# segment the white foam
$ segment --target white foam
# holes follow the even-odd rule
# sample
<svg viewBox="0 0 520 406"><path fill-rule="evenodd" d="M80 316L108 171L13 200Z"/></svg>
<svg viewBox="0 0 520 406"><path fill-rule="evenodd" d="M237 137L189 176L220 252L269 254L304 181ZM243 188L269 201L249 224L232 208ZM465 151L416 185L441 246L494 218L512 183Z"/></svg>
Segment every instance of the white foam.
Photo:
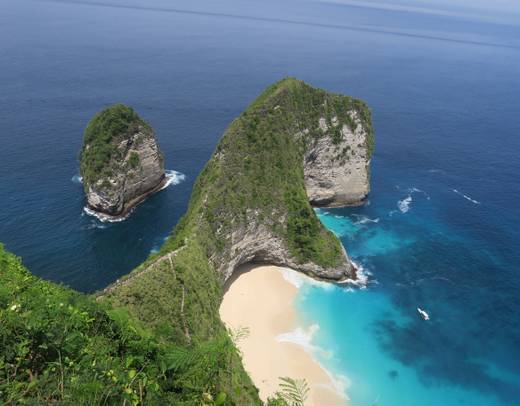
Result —
<svg viewBox="0 0 520 406"><path fill-rule="evenodd" d="M447 172L441 169L429 169L428 172L431 173L437 173L444 174Z"/></svg>
<svg viewBox="0 0 520 406"><path fill-rule="evenodd" d="M335 391L346 399L350 400L349 395L348 397L347 391L351 386L351 380L346 376L342 374L333 374L329 371L327 369L323 368L325 372L331 380L333 387Z"/></svg>
<svg viewBox="0 0 520 406"><path fill-rule="evenodd" d="M379 222L379 218L372 219L366 216L355 214L351 215L356 218L357 219L359 219L353 223L357 225L362 224L373 223L377 223Z"/></svg>
<svg viewBox="0 0 520 406"><path fill-rule="evenodd" d="M281 334L276 337L277 342L286 342L298 345L299 346L312 356L315 362L319 364L331 380L333 389L340 395L346 399L348 399L347 390L351 385L350 380L344 375L339 374L335 375L325 368L314 355L318 354L326 359L331 359L333 355L331 351L327 351L320 347L313 344L313 337L320 328L319 324L313 324L306 330L298 326L295 330Z"/></svg>
<svg viewBox="0 0 520 406"><path fill-rule="evenodd" d="M130 215L133 212L134 208L128 212L125 216L121 216L115 217L100 213L93 210L86 206L82 209L88 215L96 217L99 221L104 222L120 222L126 220ZM186 179L185 175L181 173L174 170L166 170L165 173L166 181L164 185L160 190L164 189L171 185L176 185L180 183ZM76 175L72 178L74 182L74 178L78 175ZM77 177L80 179L82 177Z"/></svg>
<svg viewBox="0 0 520 406"><path fill-rule="evenodd" d="M74 175L71 179L72 182L77 184L81 184L83 179L82 177L78 175Z"/></svg>
<svg viewBox="0 0 520 406"><path fill-rule="evenodd" d="M401 213L406 213L410 210L410 206L413 200L412 195L415 193L422 193L428 199L426 200L430 200L430 196L425 192L422 190L415 187L411 187L407 189L408 195L407 197L397 202L397 206ZM394 214L390 211L390 215ZM399 189L398 185L396 188Z"/></svg>
<svg viewBox="0 0 520 406"><path fill-rule="evenodd" d="M109 216L95 211L86 206L82 210L87 214L96 218L100 221L103 222L120 222L126 220L130 215L133 210L133 209L128 213L124 216L118 217Z"/></svg>
<svg viewBox="0 0 520 406"><path fill-rule="evenodd" d="M372 274L362 266L362 265L351 260L351 263L354 267L356 272L356 279L348 279L340 283L343 285L346 285L360 289L366 289L367 285L371 282L370 277ZM347 291L354 291L354 289L348 288Z"/></svg>
<svg viewBox="0 0 520 406"><path fill-rule="evenodd" d="M455 193L461 196L467 200L473 203L474 204L480 205L481 203L479 201L475 200L468 196L460 192L456 189L452 189Z"/></svg>
<svg viewBox="0 0 520 406"><path fill-rule="evenodd" d="M283 278L294 286L299 289L306 284L314 286L319 287L325 290L334 290L334 284L329 282L321 281L311 278L300 272L295 271L289 268L283 268L281 271Z"/></svg>
<svg viewBox="0 0 520 406"><path fill-rule="evenodd" d="M159 190L162 190L166 188L171 185L176 185L180 183L185 180L186 176L183 174L174 170L166 170L165 173L166 180L165 185Z"/></svg>
<svg viewBox="0 0 520 406"><path fill-rule="evenodd" d="M330 352L327 352L316 346L312 344L312 340L314 335L320 328L318 324L313 324L306 330L298 326L295 330L289 332L280 334L275 338L279 342L288 342L299 345L303 348L308 352L320 352L327 356L327 358L330 358Z"/></svg>
<svg viewBox="0 0 520 406"><path fill-rule="evenodd" d="M412 201L413 200L411 195L408 195L406 198L398 201L397 206L401 213L407 213L410 209L410 205Z"/></svg>
<svg viewBox="0 0 520 406"><path fill-rule="evenodd" d="M429 199L430 201L430 196L424 191L420 189L413 187L412 187L408 189L408 192L410 195L414 193L421 193L425 195L428 201Z"/></svg>
<svg viewBox="0 0 520 406"><path fill-rule="evenodd" d="M109 226L105 223L100 223L93 219L89 225L84 228L87 229L105 229Z"/></svg>

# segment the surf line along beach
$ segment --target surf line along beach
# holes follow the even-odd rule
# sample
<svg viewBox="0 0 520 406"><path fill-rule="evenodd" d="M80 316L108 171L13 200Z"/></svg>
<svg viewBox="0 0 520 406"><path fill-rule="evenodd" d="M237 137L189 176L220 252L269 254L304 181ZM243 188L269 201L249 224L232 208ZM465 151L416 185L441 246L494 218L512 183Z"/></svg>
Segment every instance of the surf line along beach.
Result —
<svg viewBox="0 0 520 406"><path fill-rule="evenodd" d="M279 389L280 377L305 378L310 388L307 405L348 405L348 399L335 384L331 374L322 367L313 357L312 353L297 343L279 339L285 335L298 329L298 321L294 302L299 289L283 276L297 272L290 269L273 266L246 265L237 270L236 275L228 282L220 309L220 318L232 330L246 329L247 333L237 344L242 353L243 361L246 370L259 390L261 399L265 400Z"/></svg>

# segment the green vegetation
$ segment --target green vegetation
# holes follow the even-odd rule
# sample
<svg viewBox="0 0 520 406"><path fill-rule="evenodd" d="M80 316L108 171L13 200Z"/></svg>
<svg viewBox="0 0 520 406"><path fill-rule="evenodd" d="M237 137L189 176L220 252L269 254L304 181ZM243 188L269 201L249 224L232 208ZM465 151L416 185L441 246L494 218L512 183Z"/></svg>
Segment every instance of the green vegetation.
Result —
<svg viewBox="0 0 520 406"><path fill-rule="evenodd" d="M22 265L20 259L9 253L0 245L0 386L0 404L176 404L199 405L206 399L206 405L259 404L255 389L241 367L238 353L227 333L222 329L210 339L188 345L177 345L166 337L156 335L122 309L114 309L89 297L33 276ZM248 394L252 401L238 402L236 393L241 391Z"/></svg>
<svg viewBox="0 0 520 406"><path fill-rule="evenodd" d="M297 261L314 263L324 267L339 266L344 260L339 240L322 226L308 202L304 184L303 155L307 145L324 136L341 137L341 133L326 134L318 128L319 117L337 117L339 125L354 125L347 111L355 110L370 133L367 145L372 152L373 146L370 113L365 104L358 100L313 88L295 79L287 78L271 86L229 126L209 161L195 183L188 209L160 251L114 285L92 298L34 277L22 265L19 259L0 249L0 403L13 404L110 404L261 405L257 390L244 370L233 340L240 339L244 332L229 334L219 318L223 276L217 270L231 258L232 231L246 229L251 223L262 224L274 236L279 238ZM96 181L112 169L106 165L116 153L119 138L141 126L150 129L131 108L115 105L97 114L85 129L85 143L81 155L81 172L87 183ZM285 378L281 391L267 402L273 406L300 406L307 394L306 383ZM129 165L139 165L139 160L130 155Z"/></svg>
<svg viewBox="0 0 520 406"><path fill-rule="evenodd" d="M137 153L138 152L132 151L129 158L129 163L130 167L134 169L138 166L140 161L139 156Z"/></svg>
<svg viewBox="0 0 520 406"><path fill-rule="evenodd" d="M267 401L269 406L304 406L305 402L307 399L310 389L305 379L295 379L288 377L280 377L280 390L271 398Z"/></svg>
<svg viewBox="0 0 520 406"><path fill-rule="evenodd" d="M340 124L349 124L347 111L354 109L365 119L370 119L370 113L363 102L313 88L300 81L290 78L281 81L270 87L243 113L228 127L214 153L195 183L187 212L159 252L151 257L114 287L100 294L100 300L108 303L115 308L125 309L162 338L185 346L192 342L205 342L219 336L225 330L220 321L218 311L222 295L222 276L217 270L231 258L231 236L233 231L246 228L253 222L259 222L283 241L296 259L302 262L313 262L325 267L337 266L343 259L341 247L337 238L323 227L309 204L304 185L303 156L307 144L324 135L317 125L320 117L337 117ZM225 392L233 395L237 404L254 404L250 392L240 385L246 377L238 361L231 382L234 389Z"/></svg>
<svg viewBox="0 0 520 406"><path fill-rule="evenodd" d="M311 87L303 82L292 78L287 78L271 86L260 96L229 126L217 147L214 157L206 166L195 184L187 215L177 226L171 238L163 248L164 253L184 244L185 237L195 234L210 258L215 252L225 252L229 244L230 231L250 221L250 212L256 212L263 223L271 228L274 235L279 235L285 240L293 255L301 262L314 262L327 268L338 265L342 255L339 241L321 225L309 204L305 189L302 164L305 146L325 134L317 127L320 117L338 117L339 128L342 124L353 125L348 112L352 110L357 111L369 133L369 139L373 138L369 109L362 101Z"/></svg>
<svg viewBox="0 0 520 406"><path fill-rule="evenodd" d="M95 115L93 119L89 122L84 132L84 142L83 147L80 153L80 169L81 175L85 181L85 185L93 183L102 178L109 177L114 169L113 163L124 158L116 146L129 135L136 132L141 127L147 131L152 131L150 126L130 107L120 104L116 104L103 110ZM134 168L139 162L137 156L137 160L131 159L130 165Z"/></svg>

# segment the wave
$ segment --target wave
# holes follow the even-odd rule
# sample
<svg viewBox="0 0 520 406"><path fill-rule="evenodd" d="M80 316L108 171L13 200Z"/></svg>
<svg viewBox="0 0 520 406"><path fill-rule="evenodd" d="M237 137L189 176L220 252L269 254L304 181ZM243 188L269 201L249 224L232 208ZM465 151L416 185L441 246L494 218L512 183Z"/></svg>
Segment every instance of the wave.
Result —
<svg viewBox="0 0 520 406"><path fill-rule="evenodd" d="M169 237L167 236L163 238L162 238L160 242L159 243L155 242L150 251L150 254L154 254L159 252L162 245L166 242ZM156 239L155 241L157 241Z"/></svg>
<svg viewBox="0 0 520 406"><path fill-rule="evenodd" d="M369 283L378 283L370 278L372 276L371 272L367 270L360 264L351 260L351 263L354 267L356 271L356 279L348 279L340 283L341 285L346 286L350 286L346 289L349 291L354 291L353 287L354 288L361 289L366 289Z"/></svg>
<svg viewBox="0 0 520 406"><path fill-rule="evenodd" d="M72 182L76 184L81 184L83 179L80 175L74 175L71 179Z"/></svg>
<svg viewBox="0 0 520 406"><path fill-rule="evenodd" d="M456 189L452 189L453 192L461 196L467 200L473 203L473 204L480 205L481 203L479 201L475 200L468 196L460 192Z"/></svg>
<svg viewBox="0 0 520 406"><path fill-rule="evenodd" d="M299 289L305 285L309 285L319 287L325 290L333 290L335 284L323 281L319 281L308 276L302 273L289 268L283 268L281 272L283 277L286 281L290 283L298 289Z"/></svg>
<svg viewBox="0 0 520 406"><path fill-rule="evenodd" d="M118 217L109 216L95 211L86 206L82 210L87 214L96 218L100 221L104 223L107 222L111 223L124 221L125 220L129 217L133 210L133 209L128 213L124 216Z"/></svg>
<svg viewBox="0 0 520 406"><path fill-rule="evenodd" d="M429 173L433 173L446 174L446 171L441 169L429 169L428 171Z"/></svg>
<svg viewBox="0 0 520 406"><path fill-rule="evenodd" d="M348 400L347 389L351 386L351 382L345 375L339 374L334 374L323 366L315 356L315 354L318 354L325 359L331 359L333 355L331 351L328 351L314 344L312 340L321 327L317 324L313 324L306 330L300 327L298 327L292 331L280 334L276 337L276 341L281 342L286 342L298 345L311 355L315 362L319 364L330 379L334 390L343 397Z"/></svg>
<svg viewBox="0 0 520 406"><path fill-rule="evenodd" d="M403 214L409 211L410 209L410 205L412 201L413 200L411 194L404 199L398 201L397 206L398 208Z"/></svg>
<svg viewBox="0 0 520 406"><path fill-rule="evenodd" d="M353 223L357 225L371 223L378 223L380 219L378 218L372 219L366 216L357 214L352 214L353 217L357 219L357 220Z"/></svg>
<svg viewBox="0 0 520 406"><path fill-rule="evenodd" d="M167 170L166 169L165 174L167 180L164 186L159 190L162 190L166 188L171 185L176 185L180 183L186 179L185 175L177 171L173 170Z"/></svg>
<svg viewBox="0 0 520 406"><path fill-rule="evenodd" d="M113 223L114 222L120 222L126 220L131 214L135 208L135 207L130 210L125 216L121 216L115 217L103 214L95 211L91 209L86 205L83 209L84 212L89 215L95 217L100 221L104 223L107 222ZM160 190L164 189L171 185L176 185L180 183L185 180L186 176L183 174L174 170L166 170L165 175L167 180L164 185ZM74 182L74 180L77 176L80 180L82 178L76 175L72 178Z"/></svg>
<svg viewBox="0 0 520 406"><path fill-rule="evenodd" d="M407 197L397 202L397 206L400 212L404 214L408 212L409 211L411 207L410 206L413 200L412 195L415 193L420 193L424 195L427 199L428 200L430 200L430 196L425 192L422 190L415 187L411 187L407 189L408 195ZM392 212L394 211L390 212L390 216L394 213ZM398 185L396 188L399 189Z"/></svg>
<svg viewBox="0 0 520 406"><path fill-rule="evenodd" d="M90 224L89 224L85 227L84 228L88 230L95 229L104 229L108 228L108 225L105 223L100 223L95 220L92 220Z"/></svg>
<svg viewBox="0 0 520 406"><path fill-rule="evenodd" d="M312 340L314 335L320 328L318 324L313 324L306 330L298 326L295 330L289 332L280 334L276 337L276 341L281 342L289 342L300 346L309 352L320 352L328 358L331 356L330 352L325 351L319 347L312 344Z"/></svg>

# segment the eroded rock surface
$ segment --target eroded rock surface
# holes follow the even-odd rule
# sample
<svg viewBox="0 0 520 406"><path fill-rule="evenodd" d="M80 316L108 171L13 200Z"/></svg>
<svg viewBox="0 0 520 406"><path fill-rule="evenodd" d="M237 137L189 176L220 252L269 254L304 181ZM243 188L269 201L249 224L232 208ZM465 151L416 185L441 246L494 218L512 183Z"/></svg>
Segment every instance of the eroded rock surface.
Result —
<svg viewBox="0 0 520 406"><path fill-rule="evenodd" d="M369 175L370 160L368 154L368 148L367 141L368 131L364 126L356 111L349 111L350 125L342 124L336 115L328 122L323 116L317 124L323 136L315 139L309 146L305 153L304 160L304 173L306 190L312 205L334 207L362 204L370 190ZM331 135L335 131L340 131L341 136L335 144Z"/></svg>
<svg viewBox="0 0 520 406"><path fill-rule="evenodd" d="M158 147L152 128L130 108L122 105L115 105L97 114L89 124L85 132L85 141L81 154L81 172L89 209L93 210L109 218L115 218L127 215L131 209L151 194L161 189L166 181L163 156Z"/></svg>

